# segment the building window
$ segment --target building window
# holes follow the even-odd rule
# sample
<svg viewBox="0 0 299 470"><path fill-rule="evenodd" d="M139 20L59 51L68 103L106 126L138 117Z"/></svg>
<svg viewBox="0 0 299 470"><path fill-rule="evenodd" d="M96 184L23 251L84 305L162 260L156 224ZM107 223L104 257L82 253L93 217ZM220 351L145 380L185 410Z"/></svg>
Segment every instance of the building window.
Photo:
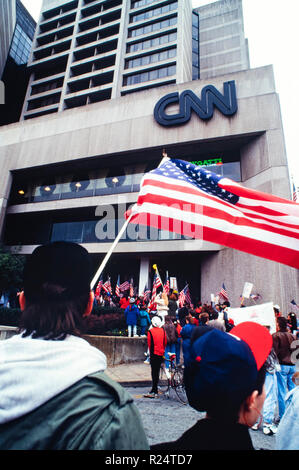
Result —
<svg viewBox="0 0 299 470"><path fill-rule="evenodd" d="M173 33L167 34L148 40L139 42L132 44L129 45L127 51L128 53L132 52L136 52L142 50L148 49L149 48L156 47L162 44L166 44L173 41L176 41L177 37L177 33L175 32Z"/></svg>
<svg viewBox="0 0 299 470"><path fill-rule="evenodd" d="M138 0L136 1L132 1L131 6L132 9L137 8L142 6L146 6L151 4L157 2L157 0Z"/></svg>
<svg viewBox="0 0 299 470"><path fill-rule="evenodd" d="M132 68L140 66L143 66L169 59L170 58L176 57L176 48L173 48L168 50L148 55L137 58L127 60L125 68Z"/></svg>
<svg viewBox="0 0 299 470"><path fill-rule="evenodd" d="M123 85L125 86L129 85L133 85L161 78L163 78L177 74L176 73L176 65L172 65L170 66L161 68L145 72L135 74L125 77L124 78Z"/></svg>
<svg viewBox="0 0 299 470"><path fill-rule="evenodd" d="M196 80L200 78L200 55L199 50L200 52L199 43L199 17L198 13L194 12L192 14L192 80Z"/></svg>
<svg viewBox="0 0 299 470"><path fill-rule="evenodd" d="M172 17L174 18L169 18L159 22L154 23L137 28L133 29L129 31L129 37L136 37L144 34L148 34L155 31L172 26L177 24L177 17Z"/></svg>
<svg viewBox="0 0 299 470"><path fill-rule="evenodd" d="M167 13L171 11L177 10L178 5L177 1L160 7L149 10L145 12L139 13L136 14L131 16L131 18L130 23L135 22L143 20L146 20L159 15Z"/></svg>
<svg viewBox="0 0 299 470"><path fill-rule="evenodd" d="M19 65L26 64L28 61L31 49L32 41L19 24L17 24L15 29L13 38L9 54L12 59Z"/></svg>

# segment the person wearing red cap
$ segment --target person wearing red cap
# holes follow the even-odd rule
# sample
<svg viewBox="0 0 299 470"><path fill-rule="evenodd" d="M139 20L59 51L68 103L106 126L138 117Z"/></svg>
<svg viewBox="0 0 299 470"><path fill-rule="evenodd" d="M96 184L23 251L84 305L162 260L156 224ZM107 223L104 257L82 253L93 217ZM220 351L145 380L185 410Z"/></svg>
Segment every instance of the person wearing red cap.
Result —
<svg viewBox="0 0 299 470"><path fill-rule="evenodd" d="M265 397L265 368L264 364L270 352L272 345L272 338L267 328L252 322L243 322L235 327L228 333L208 326L196 328L191 338L190 351L190 361L185 369L184 378L187 396L190 405L197 410L206 412L206 417L200 420L191 428L184 433L177 441L157 444L151 446L151 451L170 450L255 450L250 437L249 429L261 414Z"/></svg>

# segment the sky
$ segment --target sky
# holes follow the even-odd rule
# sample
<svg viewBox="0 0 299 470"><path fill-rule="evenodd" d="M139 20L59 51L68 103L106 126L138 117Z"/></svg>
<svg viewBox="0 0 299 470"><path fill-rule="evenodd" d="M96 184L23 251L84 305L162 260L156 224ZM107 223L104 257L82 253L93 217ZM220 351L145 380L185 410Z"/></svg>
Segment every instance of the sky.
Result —
<svg viewBox="0 0 299 470"><path fill-rule="evenodd" d="M298 22L299 0L255 0L243 0L243 8L245 36L249 43L250 67L254 68L267 65L273 65L276 88L276 91L279 95L286 148L290 174L295 179L295 183L299 188L299 159L297 153L297 136L299 129L297 118L299 111L299 99L298 82L299 72L298 49ZM42 0L21 0L37 22L41 8ZM193 9L212 2L205 0L192 0Z"/></svg>

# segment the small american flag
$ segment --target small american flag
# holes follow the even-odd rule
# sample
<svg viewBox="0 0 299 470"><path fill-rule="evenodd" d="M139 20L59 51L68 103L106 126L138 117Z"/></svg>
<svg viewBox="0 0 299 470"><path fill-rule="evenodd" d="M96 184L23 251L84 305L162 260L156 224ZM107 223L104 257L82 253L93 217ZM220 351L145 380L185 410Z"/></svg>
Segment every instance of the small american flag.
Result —
<svg viewBox="0 0 299 470"><path fill-rule="evenodd" d="M120 297L120 276L118 276L116 285L115 290L115 292L116 296Z"/></svg>
<svg viewBox="0 0 299 470"><path fill-rule="evenodd" d="M168 273L167 271L165 283L163 288L163 292L167 294L168 295L170 291L170 283Z"/></svg>
<svg viewBox="0 0 299 470"><path fill-rule="evenodd" d="M221 297L225 300L227 301L229 300L228 296L224 283L222 285L221 291L220 289L219 296Z"/></svg>
<svg viewBox="0 0 299 470"><path fill-rule="evenodd" d="M293 182L293 201L296 202L297 202L298 196L297 197L298 190Z"/></svg>
<svg viewBox="0 0 299 470"><path fill-rule="evenodd" d="M155 274L153 283L152 292L152 296L150 302L149 308L153 308L156 295L157 295L157 290L162 284L160 277L156 274Z"/></svg>
<svg viewBox="0 0 299 470"><path fill-rule="evenodd" d="M250 293L250 298L255 301L256 300L262 299L262 296L258 293L252 293L251 295Z"/></svg>
<svg viewBox="0 0 299 470"><path fill-rule="evenodd" d="M183 307L185 303L190 304L192 303L191 296L190 297L190 292L188 284L184 287L184 289L179 293L179 297L178 299L180 308L181 307Z"/></svg>
<svg viewBox="0 0 299 470"><path fill-rule="evenodd" d="M134 295L134 287L133 278L131 278L130 283L130 294L129 292L130 297L133 297Z"/></svg>
<svg viewBox="0 0 299 470"><path fill-rule="evenodd" d="M297 312L299 311L299 307L296 303L294 299L290 302L290 303L293 309Z"/></svg>
<svg viewBox="0 0 299 470"><path fill-rule="evenodd" d="M245 187L235 181L225 178L192 163L177 159L168 159L156 169L145 174L142 180L137 202L130 211L126 212L125 216L130 218L130 223L145 225L214 243L225 246L278 262L299 269L299 206L295 202Z"/></svg>
<svg viewBox="0 0 299 470"><path fill-rule="evenodd" d="M151 293L151 291L146 285L143 292L143 295L146 302L149 298Z"/></svg>
<svg viewBox="0 0 299 470"><path fill-rule="evenodd" d="M112 293L111 282L110 277L108 277L107 281L102 285L104 286L102 286L105 292L110 294Z"/></svg>
<svg viewBox="0 0 299 470"><path fill-rule="evenodd" d="M130 285L128 281L123 282L122 284L120 284L119 288L121 292L123 292L129 289L130 287Z"/></svg>
<svg viewBox="0 0 299 470"><path fill-rule="evenodd" d="M98 300L101 294L101 290L103 285L103 281L102 276L101 276L96 288L95 293L96 300L97 298Z"/></svg>

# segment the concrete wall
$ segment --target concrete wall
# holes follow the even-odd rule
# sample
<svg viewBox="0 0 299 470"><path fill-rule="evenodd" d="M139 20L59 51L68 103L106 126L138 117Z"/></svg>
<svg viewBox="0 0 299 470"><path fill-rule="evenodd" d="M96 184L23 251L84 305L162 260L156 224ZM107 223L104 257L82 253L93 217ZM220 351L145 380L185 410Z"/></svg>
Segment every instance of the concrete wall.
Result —
<svg viewBox="0 0 299 470"><path fill-rule="evenodd" d="M136 338L109 336L104 336L86 335L84 337L89 343L102 351L106 355L108 366L111 366L126 363L139 362L144 360L144 353L147 349L147 338Z"/></svg>
<svg viewBox="0 0 299 470"><path fill-rule="evenodd" d="M147 338L135 338L111 336L107 336L85 335L84 338L93 346L101 350L106 355L107 361L107 365L110 366L135 362L140 362L144 360L144 353L147 349ZM14 327L0 326L0 341L8 339L17 333L18 329Z"/></svg>

